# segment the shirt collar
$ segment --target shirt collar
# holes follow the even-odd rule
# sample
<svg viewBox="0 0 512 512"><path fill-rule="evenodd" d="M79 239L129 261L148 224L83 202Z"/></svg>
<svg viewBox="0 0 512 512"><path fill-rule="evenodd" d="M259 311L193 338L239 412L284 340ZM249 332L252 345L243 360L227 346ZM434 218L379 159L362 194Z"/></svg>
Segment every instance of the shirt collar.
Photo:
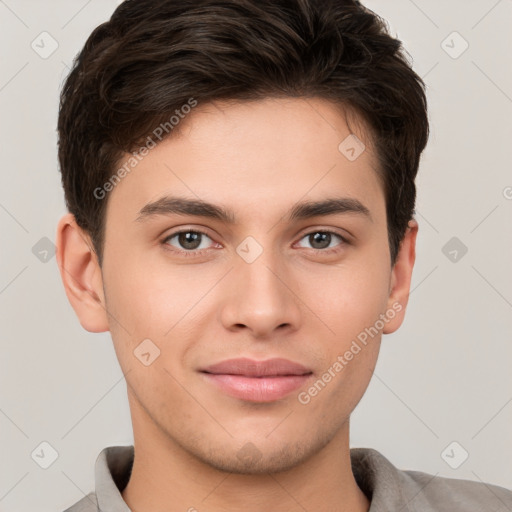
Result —
<svg viewBox="0 0 512 512"><path fill-rule="evenodd" d="M98 456L95 465L95 473L96 495L99 510L113 512L131 512L126 503L123 499L121 493L125 488L130 476L134 458L134 445L128 446L111 446L103 449Z"/></svg>
<svg viewBox="0 0 512 512"><path fill-rule="evenodd" d="M366 495L371 503L369 512L382 512L390 510L394 510L402 512L411 512L410 501L404 494L404 481L403 472L399 470L385 457L381 453L374 449L368 448L352 448L350 451L352 470L356 481L359 487Z"/></svg>

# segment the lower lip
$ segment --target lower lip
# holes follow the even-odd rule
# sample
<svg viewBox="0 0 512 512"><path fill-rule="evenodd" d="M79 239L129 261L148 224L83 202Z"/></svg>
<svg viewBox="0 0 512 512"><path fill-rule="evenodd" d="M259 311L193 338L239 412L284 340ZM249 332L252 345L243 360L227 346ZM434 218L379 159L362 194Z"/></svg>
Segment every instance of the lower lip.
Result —
<svg viewBox="0 0 512 512"><path fill-rule="evenodd" d="M224 392L233 397L249 401L262 402L269 402L281 399L302 386L313 374L267 377L249 377L240 375L222 374L212 374L203 372L207 380L215 385Z"/></svg>

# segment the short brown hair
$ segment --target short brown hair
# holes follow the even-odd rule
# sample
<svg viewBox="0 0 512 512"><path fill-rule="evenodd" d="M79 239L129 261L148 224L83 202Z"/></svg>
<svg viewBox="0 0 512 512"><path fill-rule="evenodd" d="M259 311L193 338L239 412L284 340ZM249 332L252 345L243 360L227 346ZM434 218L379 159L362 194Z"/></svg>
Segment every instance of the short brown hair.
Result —
<svg viewBox="0 0 512 512"><path fill-rule="evenodd" d="M61 93L58 123L60 168L67 208L75 217L78 225L89 234L101 266L103 254L106 200L98 199L93 191L109 180L122 156L137 149L157 126L168 121L176 110L193 98L201 103L223 99L247 101L273 97L319 97L356 112L370 129L379 165L379 175L384 186L391 260L393 265L408 223L414 213L416 195L415 180L421 154L428 140L429 131L425 85L409 64L399 40L390 36L385 21L355 0L124 0L106 23L94 30L77 56Z"/></svg>

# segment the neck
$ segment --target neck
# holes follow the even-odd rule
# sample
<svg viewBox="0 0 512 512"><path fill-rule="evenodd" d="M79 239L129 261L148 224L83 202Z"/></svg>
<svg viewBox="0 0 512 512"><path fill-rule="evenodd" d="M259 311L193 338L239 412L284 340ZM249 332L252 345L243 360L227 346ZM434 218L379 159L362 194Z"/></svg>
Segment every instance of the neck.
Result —
<svg viewBox="0 0 512 512"><path fill-rule="evenodd" d="M319 451L300 464L286 471L261 474L239 474L226 472L213 467L191 454L149 420L142 421L133 421L134 433L134 460L130 480L121 494L130 509L135 511L170 512L179 511L200 512L205 509L211 512L223 512L242 509L247 512L267 512L271 510L286 510L292 512L302 512L306 510L348 512L368 512L371 503L358 486L352 473L349 444L349 421L345 422L334 438Z"/></svg>

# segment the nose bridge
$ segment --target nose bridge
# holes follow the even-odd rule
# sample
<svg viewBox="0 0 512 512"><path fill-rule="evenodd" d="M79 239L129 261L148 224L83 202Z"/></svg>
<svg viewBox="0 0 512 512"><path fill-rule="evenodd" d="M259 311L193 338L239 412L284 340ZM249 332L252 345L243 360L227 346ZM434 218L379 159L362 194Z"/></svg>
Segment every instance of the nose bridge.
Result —
<svg viewBox="0 0 512 512"><path fill-rule="evenodd" d="M278 299L283 293L283 284L275 275L279 273L278 269L276 273L275 257L269 254L271 250L267 250L267 255L262 254L258 259L251 263L243 262L238 262L235 270L238 274L240 278L240 282L244 288L242 295L253 301L258 301L263 299L267 304Z"/></svg>

